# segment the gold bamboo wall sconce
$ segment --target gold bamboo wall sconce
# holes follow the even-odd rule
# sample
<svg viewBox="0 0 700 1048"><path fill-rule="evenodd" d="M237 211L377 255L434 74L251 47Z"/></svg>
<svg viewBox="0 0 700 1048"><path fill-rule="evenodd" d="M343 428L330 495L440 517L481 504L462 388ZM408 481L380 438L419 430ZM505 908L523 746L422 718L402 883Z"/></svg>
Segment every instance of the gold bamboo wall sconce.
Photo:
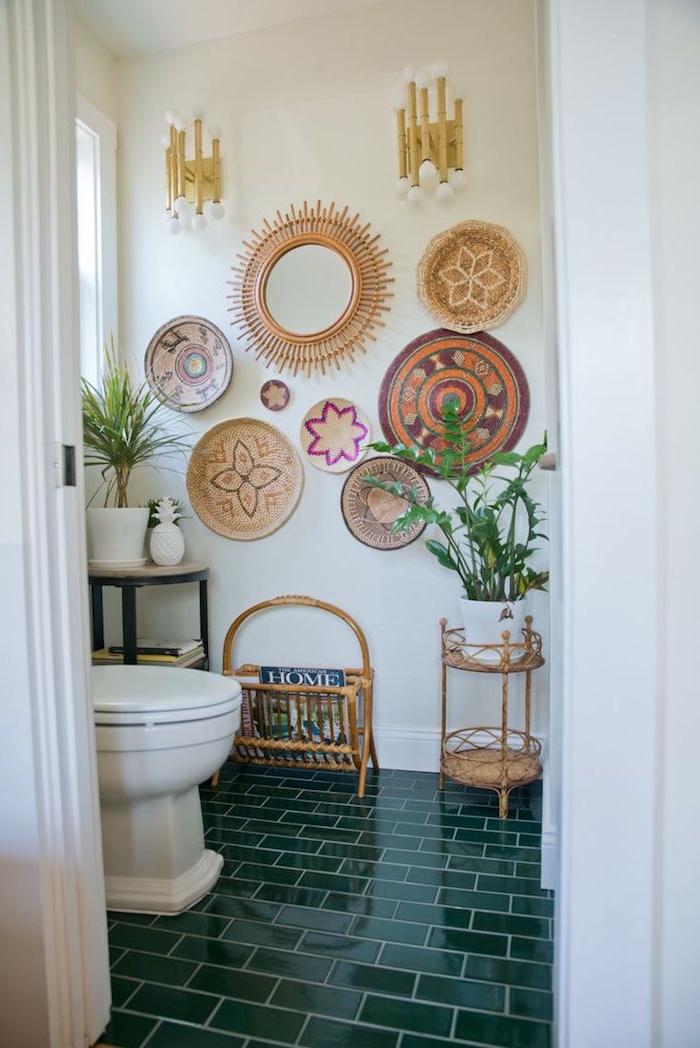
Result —
<svg viewBox="0 0 700 1048"><path fill-rule="evenodd" d="M196 111L194 115L194 158L186 159L187 141L185 120L175 111L167 111L166 118L168 129L162 140L165 148L166 226L171 234L178 235L184 227L198 231L207 227L207 219L204 213L204 203L209 201L208 214L215 219L222 219L225 213L221 200L221 162L220 153L221 127L213 124L208 129L211 140L211 156L203 156L202 133L202 113Z"/></svg>
<svg viewBox="0 0 700 1048"><path fill-rule="evenodd" d="M465 188L463 133L463 89L450 85L450 93L453 110L452 119L447 116L448 98L447 69L446 63L440 62L430 68L415 72L410 66L404 70L404 84L396 104L399 179L396 185L397 194L412 204L419 204L424 196L423 187L437 184L436 195L439 200L448 201L453 197L453 190ZM431 110L436 119L431 120Z"/></svg>

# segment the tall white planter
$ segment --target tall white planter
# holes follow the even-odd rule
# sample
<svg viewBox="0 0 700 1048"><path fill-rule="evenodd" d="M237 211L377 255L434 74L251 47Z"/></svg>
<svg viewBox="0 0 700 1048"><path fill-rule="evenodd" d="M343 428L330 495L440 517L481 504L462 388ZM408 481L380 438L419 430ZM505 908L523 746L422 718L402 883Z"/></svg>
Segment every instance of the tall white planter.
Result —
<svg viewBox="0 0 700 1048"><path fill-rule="evenodd" d="M143 566L147 561L144 551L149 512L147 506L133 508L118 508L87 509L88 558L90 566L96 568L122 568Z"/></svg>
<svg viewBox="0 0 700 1048"><path fill-rule="evenodd" d="M525 627L525 616L531 614L529 601L527 597L514 602L498 601L478 601L462 596L460 601L466 642L471 645L502 644L502 632L508 630L510 634L510 643L522 643L524 639L522 631ZM479 653L469 653L485 662L500 662L500 654L496 651L486 651Z"/></svg>

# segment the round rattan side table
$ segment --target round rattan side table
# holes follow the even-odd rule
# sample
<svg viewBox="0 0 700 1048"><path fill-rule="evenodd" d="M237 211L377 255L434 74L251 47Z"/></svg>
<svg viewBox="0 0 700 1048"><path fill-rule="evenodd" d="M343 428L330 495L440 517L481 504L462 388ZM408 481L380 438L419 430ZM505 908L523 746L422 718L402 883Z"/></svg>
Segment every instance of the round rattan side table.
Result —
<svg viewBox="0 0 700 1048"><path fill-rule="evenodd" d="M530 732L531 671L544 665L541 636L532 629L532 616L526 616L522 638L511 639L509 631L503 631L501 644L478 645L470 643L463 629L447 629L447 619L441 619L441 744L439 788L443 789L445 776L463 784L495 791L499 797L499 818L506 818L508 813L508 798L511 790L536 780L541 773L541 744ZM501 674L501 726L466 727L447 732L448 672L449 668L478 673ZM508 725L508 698L509 676L514 673L525 673L525 721L523 731Z"/></svg>

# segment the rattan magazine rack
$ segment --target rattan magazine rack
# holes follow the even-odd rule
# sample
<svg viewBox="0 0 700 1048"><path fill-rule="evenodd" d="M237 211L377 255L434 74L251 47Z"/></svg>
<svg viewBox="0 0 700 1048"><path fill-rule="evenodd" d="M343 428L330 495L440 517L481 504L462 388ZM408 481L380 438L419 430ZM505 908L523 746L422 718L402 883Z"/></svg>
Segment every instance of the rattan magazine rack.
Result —
<svg viewBox="0 0 700 1048"><path fill-rule="evenodd" d="M364 796L368 760L378 770L372 730L372 697L373 675L366 638L356 621L343 610L331 604L306 596L279 596L248 608L233 621L226 634L223 649L223 674L236 677L242 687L241 727L233 743L231 759L244 764L359 772L358 797ZM294 683L284 683L265 680L266 666L238 662L235 652L239 631L248 619L269 609L281 607L311 607L338 618L349 627L359 647L360 666L341 669L342 684L309 683L322 677L327 671L312 670L288 673ZM218 780L218 771L212 780L214 786Z"/></svg>
<svg viewBox="0 0 700 1048"><path fill-rule="evenodd" d="M526 616L522 636L511 639L509 630L503 631L501 643L484 645L469 643L464 629L447 629L447 619L441 619L441 689L442 715L439 789L444 788L444 775L463 784L495 791L499 797L499 818L507 818L510 790L537 780L542 771L540 741L532 736L530 726L531 672L544 664L541 636L532 629L532 616ZM480 673L501 674L501 726L466 727L447 732L447 685L449 668ZM518 673L525 673L525 705L523 731L509 726L508 704L509 676Z"/></svg>

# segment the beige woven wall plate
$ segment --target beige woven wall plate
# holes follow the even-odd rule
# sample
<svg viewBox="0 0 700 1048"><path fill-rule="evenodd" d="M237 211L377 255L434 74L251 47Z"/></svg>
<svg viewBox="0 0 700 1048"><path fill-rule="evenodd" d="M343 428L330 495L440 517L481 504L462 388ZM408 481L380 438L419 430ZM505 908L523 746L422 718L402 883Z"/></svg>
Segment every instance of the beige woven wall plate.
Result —
<svg viewBox="0 0 700 1048"><path fill-rule="evenodd" d="M522 301L526 286L526 261L522 249L506 228L487 222L472 220L460 223L437 235L431 240L418 264L416 277L418 298L426 312L442 326L459 333L470 333L495 327L502 323Z"/></svg>
<svg viewBox="0 0 700 1048"><path fill-rule="evenodd" d="M384 326L380 316L388 310L389 286L387 248L378 248L379 235L369 234L369 223L363 225L357 214L350 218L347 206L338 212L334 203L309 207L306 200L299 210L291 204L289 213L278 213L273 224L264 219L262 232L253 231L233 270L231 301L232 323L240 328L248 348L267 365L274 364L281 373L287 367L295 374L320 369L323 374L330 365L337 367L346 356L352 361L356 350L364 352L366 339L374 340L373 327ZM290 320L281 319L273 304L270 289L275 282L277 264L287 266L290 253L310 248L328 252L328 266L346 268L347 292L335 313L312 325L312 331ZM323 298L310 279L300 294L308 295L309 311Z"/></svg>
<svg viewBox="0 0 700 1048"><path fill-rule="evenodd" d="M254 540L271 534L289 518L297 505L303 485L303 470L299 455L286 436L269 423L250 418L237 418L220 423L205 433L193 449L187 471L187 489L193 509L206 526L225 537L238 540Z"/></svg>

